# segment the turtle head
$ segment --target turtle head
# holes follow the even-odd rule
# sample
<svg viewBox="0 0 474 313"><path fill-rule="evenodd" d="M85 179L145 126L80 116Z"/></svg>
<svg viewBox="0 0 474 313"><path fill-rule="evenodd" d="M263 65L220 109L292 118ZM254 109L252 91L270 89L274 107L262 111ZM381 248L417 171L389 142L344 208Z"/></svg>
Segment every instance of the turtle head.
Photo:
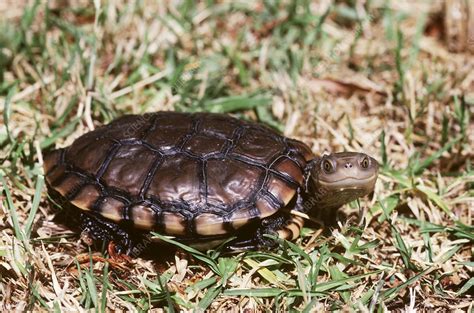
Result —
<svg viewBox="0 0 474 313"><path fill-rule="evenodd" d="M347 152L343 152L322 156L313 161L310 177L314 191L316 209L337 208L360 197L367 195L373 191L378 174L378 162L373 158L363 153Z"/></svg>

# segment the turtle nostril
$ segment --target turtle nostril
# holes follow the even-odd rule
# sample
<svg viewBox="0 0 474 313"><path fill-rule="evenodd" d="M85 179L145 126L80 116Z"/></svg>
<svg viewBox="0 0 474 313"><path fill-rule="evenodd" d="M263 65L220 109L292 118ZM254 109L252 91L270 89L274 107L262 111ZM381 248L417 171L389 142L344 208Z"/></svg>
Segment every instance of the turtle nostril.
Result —
<svg viewBox="0 0 474 313"><path fill-rule="evenodd" d="M352 163L349 163L349 162L345 164L345 168L348 169L349 169L353 167Z"/></svg>

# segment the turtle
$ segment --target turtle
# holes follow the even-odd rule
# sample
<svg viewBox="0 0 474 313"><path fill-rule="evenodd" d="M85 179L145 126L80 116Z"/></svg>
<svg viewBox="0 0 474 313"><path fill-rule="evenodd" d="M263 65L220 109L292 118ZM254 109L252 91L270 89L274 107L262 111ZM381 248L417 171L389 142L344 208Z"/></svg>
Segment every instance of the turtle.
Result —
<svg viewBox="0 0 474 313"><path fill-rule="evenodd" d="M342 205L373 192L379 166L376 160L364 153L350 152L317 155L303 142L286 137L266 125L218 113L187 113L163 111L138 115L125 115L76 139L70 146L45 152L44 167L46 182L52 198L79 215L77 223L94 241L113 242L117 250L129 254L143 237L153 232L173 238L201 250L213 248L223 243L229 251L270 248L276 244L271 235L292 241L298 237L306 216L320 216L320 212L336 212Z"/></svg>

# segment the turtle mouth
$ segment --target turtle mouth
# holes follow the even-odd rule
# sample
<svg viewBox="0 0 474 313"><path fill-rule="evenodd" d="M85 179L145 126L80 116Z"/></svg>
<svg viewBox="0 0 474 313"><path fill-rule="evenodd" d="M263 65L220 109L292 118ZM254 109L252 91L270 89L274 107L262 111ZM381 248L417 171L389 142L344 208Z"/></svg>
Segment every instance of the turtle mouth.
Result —
<svg viewBox="0 0 474 313"><path fill-rule="evenodd" d="M372 175L367 177L362 178L358 177L346 177L336 180L319 180L319 184L322 186L327 187L332 190L342 191L345 190L371 189L373 186L377 177L376 172Z"/></svg>

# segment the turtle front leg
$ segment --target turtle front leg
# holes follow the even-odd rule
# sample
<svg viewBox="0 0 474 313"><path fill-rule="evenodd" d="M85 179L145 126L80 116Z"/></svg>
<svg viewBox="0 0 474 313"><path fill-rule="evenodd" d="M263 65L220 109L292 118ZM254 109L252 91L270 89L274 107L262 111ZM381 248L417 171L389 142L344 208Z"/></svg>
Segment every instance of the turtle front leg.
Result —
<svg viewBox="0 0 474 313"><path fill-rule="evenodd" d="M81 225L81 230L89 236L95 241L100 241L108 244L113 243L115 250L119 253L124 253L128 255L133 251L137 244L144 240L141 238L137 238L137 236L133 236L122 227L114 223L109 221L102 217L85 213L81 213L80 219Z"/></svg>
<svg viewBox="0 0 474 313"><path fill-rule="evenodd" d="M259 226L249 239L247 235L246 237L239 237L227 245L227 249L232 252L240 252L248 250L267 250L275 247L278 244L273 240L265 235L267 234L277 236L282 239L293 240L299 237L301 229L304 223L304 221L302 217L287 213L278 213L262 220Z"/></svg>

